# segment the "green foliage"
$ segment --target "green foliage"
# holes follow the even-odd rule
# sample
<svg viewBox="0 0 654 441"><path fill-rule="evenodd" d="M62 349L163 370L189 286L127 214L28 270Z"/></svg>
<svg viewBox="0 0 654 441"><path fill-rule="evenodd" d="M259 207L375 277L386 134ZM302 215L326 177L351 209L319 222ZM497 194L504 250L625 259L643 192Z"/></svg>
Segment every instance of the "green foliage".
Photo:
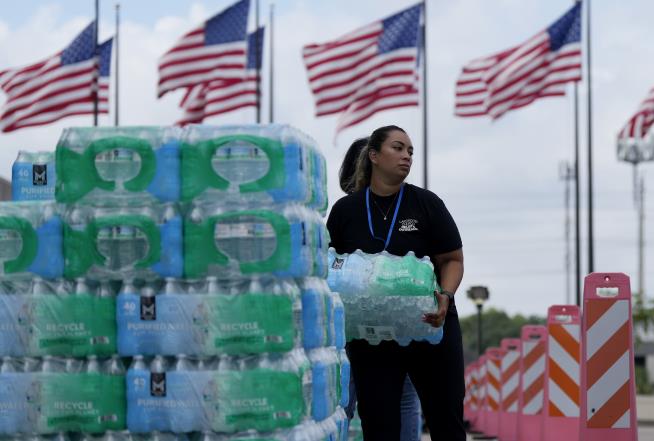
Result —
<svg viewBox="0 0 654 441"><path fill-rule="evenodd" d="M648 373L644 366L635 365L635 378L636 388L637 394L650 394L654 393L654 386L650 383Z"/></svg>
<svg viewBox="0 0 654 441"><path fill-rule="evenodd" d="M646 299L644 294L639 292L633 294L632 310L634 327L641 330L646 333L652 328L654 327L654 301L651 299Z"/></svg>
<svg viewBox="0 0 654 441"><path fill-rule="evenodd" d="M543 325L546 321L545 317L535 316L527 316L519 315L509 316L506 312L492 308L482 312L482 354L486 348L500 345L500 341L504 338L519 338L522 326L528 324ZM460 320L463 337L464 357L466 363L473 361L477 358L477 313L469 316L463 317Z"/></svg>

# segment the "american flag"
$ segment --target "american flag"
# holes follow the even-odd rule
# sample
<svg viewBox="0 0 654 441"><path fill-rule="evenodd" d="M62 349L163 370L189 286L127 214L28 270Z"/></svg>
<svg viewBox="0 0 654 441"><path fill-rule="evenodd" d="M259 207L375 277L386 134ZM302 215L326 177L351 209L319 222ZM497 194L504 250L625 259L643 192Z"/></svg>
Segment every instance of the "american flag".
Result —
<svg viewBox="0 0 654 441"><path fill-rule="evenodd" d="M108 91L112 43L111 39L98 46L98 58L95 54L95 24L91 23L62 51L40 62L24 67L0 71L0 87L7 95L7 100L3 107L0 117L0 126L3 132L10 132L21 128L48 124L68 116L94 114L95 82L99 69L98 88L98 113L108 113Z"/></svg>
<svg viewBox="0 0 654 441"><path fill-rule="evenodd" d="M511 110L523 107L540 98L544 97L565 95L567 83L581 80L581 3L577 2L570 10L552 25L520 45L490 56L473 60L464 66L456 85L455 114L462 117L471 117L487 115L497 119Z"/></svg>
<svg viewBox="0 0 654 441"><path fill-rule="evenodd" d="M187 92L180 105L185 111L184 115L177 124L183 125L191 123L200 123L207 117L228 112L245 107L257 107L257 71L261 66L264 32L264 28L262 27L248 35L247 46L247 59L245 68L242 72L241 78L226 80L217 80L190 88Z"/></svg>
<svg viewBox="0 0 654 441"><path fill-rule="evenodd" d="M246 60L246 45L247 23L249 8L249 0L241 0L205 22L199 27L187 33L167 52L161 57L158 67L159 72L158 93L159 98L166 93L181 88L186 88L216 80L239 78L242 74Z"/></svg>
<svg viewBox="0 0 654 441"><path fill-rule="evenodd" d="M370 24L327 43L306 45L303 49L303 56L308 74L309 84L316 103L316 116L340 114L336 132L356 124L383 110L395 108L419 105L418 82L418 60L421 43L420 38L421 5L417 5L384 19Z"/></svg>
<svg viewBox="0 0 654 441"><path fill-rule="evenodd" d="M618 134L618 157L622 160L635 163L654 160L654 135L650 130L654 122L654 87L648 93L646 97L641 103L635 114L630 118Z"/></svg>
<svg viewBox="0 0 654 441"><path fill-rule="evenodd" d="M654 122L654 87L648 93L647 97L641 103L637 111L628 121L619 133L618 138L621 139L626 139L630 138L639 139L645 138L652 125Z"/></svg>

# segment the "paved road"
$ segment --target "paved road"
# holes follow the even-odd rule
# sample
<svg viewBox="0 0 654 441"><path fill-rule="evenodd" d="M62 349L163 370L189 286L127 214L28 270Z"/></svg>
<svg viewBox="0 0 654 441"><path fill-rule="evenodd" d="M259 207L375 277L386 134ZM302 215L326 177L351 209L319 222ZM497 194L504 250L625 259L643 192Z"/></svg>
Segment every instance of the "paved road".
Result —
<svg viewBox="0 0 654 441"><path fill-rule="evenodd" d="M638 432L639 435L638 438L639 441L654 441L654 425L649 425L645 426L640 426ZM430 441L429 435L423 434L421 441ZM469 435L468 437L468 441L474 441L473 437Z"/></svg>

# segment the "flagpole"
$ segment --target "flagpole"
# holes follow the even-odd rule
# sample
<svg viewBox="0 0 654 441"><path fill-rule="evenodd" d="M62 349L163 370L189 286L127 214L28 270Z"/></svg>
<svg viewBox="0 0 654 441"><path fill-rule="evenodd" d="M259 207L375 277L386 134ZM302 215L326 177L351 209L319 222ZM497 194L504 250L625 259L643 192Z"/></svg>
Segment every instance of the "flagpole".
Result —
<svg viewBox="0 0 654 441"><path fill-rule="evenodd" d="M581 250L580 233L581 229L580 214L580 188L579 165L580 150L579 133L579 105L578 82L573 82L574 96L574 173L575 195L575 277L575 301L577 306L581 307ZM579 3L582 0L575 0L575 3Z"/></svg>
<svg viewBox="0 0 654 441"><path fill-rule="evenodd" d="M114 91L115 93L114 102L115 110L114 117L115 115L114 124L115 126L119 126L119 28L120 30L119 23L120 25L119 19L120 3L117 2L115 6L115 18L116 18L114 43L115 49L115 71L114 75L115 79L115 87Z"/></svg>
<svg viewBox="0 0 654 441"><path fill-rule="evenodd" d="M99 0L95 0L95 13L94 36L94 52L97 65L96 68L96 74L94 75L93 86L93 125L96 126L98 125L98 81L99 71L98 48L99 12Z"/></svg>
<svg viewBox="0 0 654 441"><path fill-rule="evenodd" d="M592 147L592 102L591 63L591 13L590 4L591 0L584 1L587 9L587 16L586 39L587 48L586 52L587 58L587 111L588 133L588 273L594 272L594 245L593 222L593 176Z"/></svg>
<svg viewBox="0 0 654 441"><path fill-rule="evenodd" d="M273 51L274 43L274 35L273 31L274 17L274 4L275 3L271 2L270 7L270 16L268 30L269 28L269 43L270 47L269 58L269 103L269 122L272 123L274 122L274 49Z"/></svg>
<svg viewBox="0 0 654 441"><path fill-rule="evenodd" d="M575 81L574 86L574 172L575 194L575 251L576 297L576 305L581 307L581 271L580 238L580 196L579 173L579 110L578 85Z"/></svg>
<svg viewBox="0 0 654 441"><path fill-rule="evenodd" d="M423 106L422 110L423 134L423 148L424 152L423 165L423 188L428 190L428 139L427 116L427 43L426 38L427 36L426 31L427 17L426 0L422 0L423 24L421 31L422 35L422 61L423 65L422 74L422 98Z"/></svg>
<svg viewBox="0 0 654 441"><path fill-rule="evenodd" d="M259 27L259 0L255 0L255 49L256 77L255 81L256 85L256 122L259 123L261 122L261 114L260 91L260 64L261 60L259 48L259 35L258 31Z"/></svg>

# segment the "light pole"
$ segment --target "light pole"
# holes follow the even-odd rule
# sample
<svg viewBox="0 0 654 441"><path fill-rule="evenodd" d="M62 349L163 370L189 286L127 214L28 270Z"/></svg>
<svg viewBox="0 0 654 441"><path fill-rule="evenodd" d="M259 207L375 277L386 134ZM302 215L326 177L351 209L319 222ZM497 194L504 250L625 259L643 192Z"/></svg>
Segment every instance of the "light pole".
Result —
<svg viewBox="0 0 654 441"><path fill-rule="evenodd" d="M482 310L484 302L489 299L489 292L486 286L473 286L468 289L467 293L467 297L475 303L477 307L477 348L478 356L482 356Z"/></svg>

